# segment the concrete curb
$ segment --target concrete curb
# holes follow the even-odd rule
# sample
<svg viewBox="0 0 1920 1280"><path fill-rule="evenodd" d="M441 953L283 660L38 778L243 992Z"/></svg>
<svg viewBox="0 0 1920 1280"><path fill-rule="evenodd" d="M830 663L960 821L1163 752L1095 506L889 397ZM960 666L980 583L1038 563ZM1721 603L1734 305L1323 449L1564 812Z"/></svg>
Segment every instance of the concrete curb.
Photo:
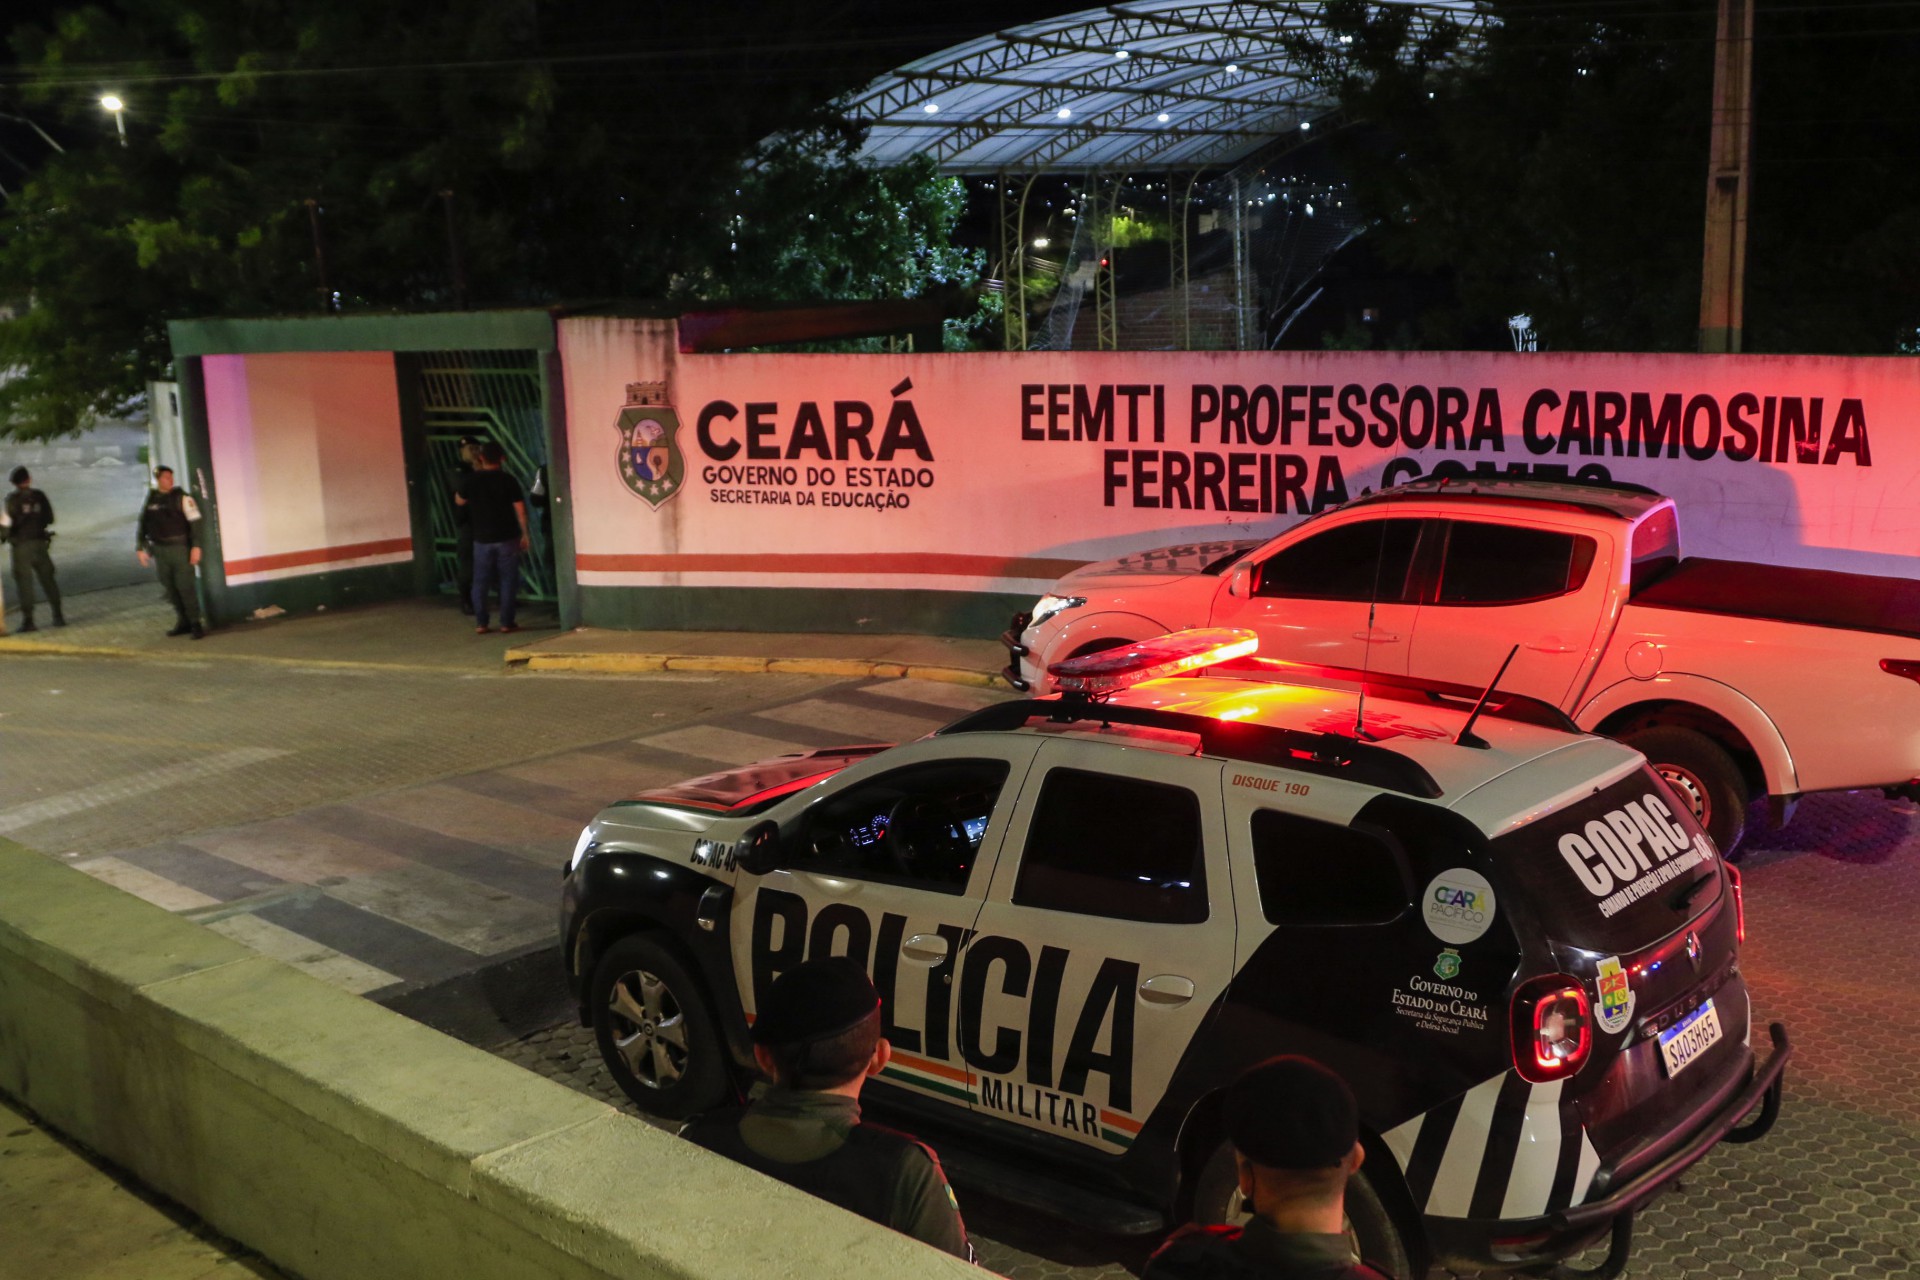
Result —
<svg viewBox="0 0 1920 1280"><path fill-rule="evenodd" d="M409 664L346 659L311 658L239 653L200 646L175 648L163 651L119 646L80 645L49 641L24 640L9 636L0 636L0 655L51 657L90 657L127 660L205 660L253 663L270 666L406 672L458 672L463 668L442 664Z"/></svg>
<svg viewBox="0 0 1920 1280"><path fill-rule="evenodd" d="M0 1089L234 1239L308 1280L720 1280L859 1274L957 1279L985 1272L700 1150L629 1116L292 969L56 862L0 838Z"/></svg>
<svg viewBox="0 0 1920 1280"><path fill-rule="evenodd" d="M669 671L699 671L735 674L780 673L852 678L909 678L986 688L997 687L998 674L948 666L910 664L883 660L835 658L797 658L649 653L564 654L512 648L504 656L509 667L531 671L556 671L612 674Z"/></svg>

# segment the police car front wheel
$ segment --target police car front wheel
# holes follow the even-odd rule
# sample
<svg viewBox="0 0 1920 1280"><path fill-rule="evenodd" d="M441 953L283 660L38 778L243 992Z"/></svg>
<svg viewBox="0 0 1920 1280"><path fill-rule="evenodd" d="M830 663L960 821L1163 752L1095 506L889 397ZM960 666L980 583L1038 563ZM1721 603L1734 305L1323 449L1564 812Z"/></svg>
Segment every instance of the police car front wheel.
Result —
<svg viewBox="0 0 1920 1280"><path fill-rule="evenodd" d="M645 1112L670 1118L684 1118L722 1102L727 1086L723 1052L704 993L670 949L644 934L625 938L611 946L595 968L591 993L594 1027L600 1053L621 1089Z"/></svg>
<svg viewBox="0 0 1920 1280"><path fill-rule="evenodd" d="M1364 1168L1348 1181L1345 1197L1347 1233L1356 1251L1364 1261L1393 1280L1413 1280L1418 1274L1404 1239L1388 1209L1370 1183ZM1240 1194L1232 1146L1223 1141L1204 1163L1194 1187L1191 1213L1196 1222L1209 1225L1244 1222L1249 1214Z"/></svg>

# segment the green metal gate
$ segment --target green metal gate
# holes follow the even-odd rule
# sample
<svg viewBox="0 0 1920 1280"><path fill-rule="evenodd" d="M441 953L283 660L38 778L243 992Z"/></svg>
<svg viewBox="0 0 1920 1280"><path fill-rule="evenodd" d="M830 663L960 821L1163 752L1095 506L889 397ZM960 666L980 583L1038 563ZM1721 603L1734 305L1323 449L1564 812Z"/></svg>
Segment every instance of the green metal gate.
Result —
<svg viewBox="0 0 1920 1280"><path fill-rule="evenodd" d="M497 442L506 453L505 467L528 493L532 550L521 562L521 599L555 601L556 595L551 509L545 496L534 494L536 475L548 463L539 353L528 350L467 350L417 353L418 387L425 429L428 464L428 511L433 542L435 578L443 592L452 592L457 576L457 533L452 495L462 468L458 442L461 437Z"/></svg>

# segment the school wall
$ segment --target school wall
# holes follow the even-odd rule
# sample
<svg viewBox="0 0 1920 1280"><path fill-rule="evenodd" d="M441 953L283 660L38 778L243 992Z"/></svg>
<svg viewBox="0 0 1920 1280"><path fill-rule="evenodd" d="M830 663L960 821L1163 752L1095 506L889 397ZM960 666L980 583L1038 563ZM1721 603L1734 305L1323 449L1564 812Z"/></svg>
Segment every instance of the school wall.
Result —
<svg viewBox="0 0 1920 1280"><path fill-rule="evenodd" d="M1920 516L1919 364L1906 359L1348 352L1085 352L862 355L677 353L670 322L577 317L559 321L582 619L605 626L908 631L992 636L1068 568L1155 545L1269 536L1333 502L1426 474L1574 475L1644 484L1678 498L1687 554L1885 574L1911 574ZM649 461L631 452L636 432L646 433Z"/></svg>

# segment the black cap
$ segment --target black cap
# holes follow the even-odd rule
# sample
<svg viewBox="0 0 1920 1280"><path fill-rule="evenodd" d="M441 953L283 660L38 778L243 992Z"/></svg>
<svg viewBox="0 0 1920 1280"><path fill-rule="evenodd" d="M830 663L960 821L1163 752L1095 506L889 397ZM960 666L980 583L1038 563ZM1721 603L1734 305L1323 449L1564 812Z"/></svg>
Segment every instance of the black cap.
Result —
<svg viewBox="0 0 1920 1280"><path fill-rule="evenodd" d="M785 972L772 985L751 1031L755 1044L772 1047L804 1046L850 1030L876 1013L881 1002L876 989L861 966L841 956L809 960Z"/></svg>
<svg viewBox="0 0 1920 1280"><path fill-rule="evenodd" d="M1312 1059L1300 1056L1277 1056L1246 1070L1226 1091L1225 1106L1228 1136L1236 1150L1254 1163L1275 1169L1297 1171L1332 1168L1347 1156L1358 1139L1356 1107L1352 1092L1338 1076Z"/></svg>
<svg viewBox="0 0 1920 1280"><path fill-rule="evenodd" d="M16 485L27 483L30 479L30 473L27 467L23 465L18 465L10 472L9 483Z"/></svg>

